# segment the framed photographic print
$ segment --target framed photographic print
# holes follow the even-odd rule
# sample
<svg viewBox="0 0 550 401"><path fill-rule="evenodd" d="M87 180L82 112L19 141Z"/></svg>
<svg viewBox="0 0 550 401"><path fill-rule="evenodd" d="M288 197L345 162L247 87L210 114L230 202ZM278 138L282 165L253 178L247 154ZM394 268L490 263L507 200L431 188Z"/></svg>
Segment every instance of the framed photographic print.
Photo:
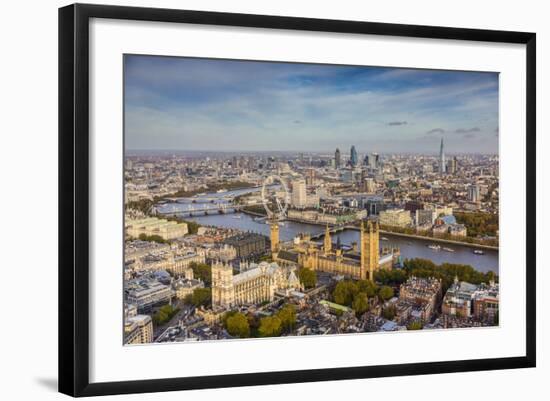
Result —
<svg viewBox="0 0 550 401"><path fill-rule="evenodd" d="M59 9L59 391L73 396L162 391L531 367L535 366L535 33L530 33L224 13L77 4Z"/></svg>

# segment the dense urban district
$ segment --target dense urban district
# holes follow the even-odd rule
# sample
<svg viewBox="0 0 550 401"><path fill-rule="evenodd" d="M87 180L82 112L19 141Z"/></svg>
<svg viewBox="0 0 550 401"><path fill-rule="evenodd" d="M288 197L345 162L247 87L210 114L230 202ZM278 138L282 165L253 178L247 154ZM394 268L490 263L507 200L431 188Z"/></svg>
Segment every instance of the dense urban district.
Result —
<svg viewBox="0 0 550 401"><path fill-rule="evenodd" d="M446 157L443 139L432 154L359 154L353 145L349 152L312 153L304 152L127 152L125 160L125 190L124 343L181 342L226 339L498 326L499 314L498 268L482 272L470 264L437 263L425 257L402 257L400 249L386 238L395 235L409 242L421 238L433 254L452 256L456 246L467 247L473 256L498 251L499 227L498 155L459 154ZM204 216L226 216L236 223L248 219L265 228L262 232L213 223ZM314 232L302 231L288 238L287 224L299 224L303 227L318 227ZM352 232L357 240L344 244L340 239L341 232Z"/></svg>

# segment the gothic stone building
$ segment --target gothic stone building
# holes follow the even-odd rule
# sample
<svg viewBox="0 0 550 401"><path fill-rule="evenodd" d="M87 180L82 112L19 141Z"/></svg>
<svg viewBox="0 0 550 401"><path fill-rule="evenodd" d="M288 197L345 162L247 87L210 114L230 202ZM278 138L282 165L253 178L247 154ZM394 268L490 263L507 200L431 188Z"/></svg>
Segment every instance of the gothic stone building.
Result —
<svg viewBox="0 0 550 401"><path fill-rule="evenodd" d="M333 246L329 228L327 227L322 246L312 241L310 236L305 236L291 244L280 244L278 240L278 228L272 224L271 237L271 244L273 260L283 265L293 265L308 268L313 270L342 275L356 279L373 280L375 272L380 269L391 269L393 262L393 252L387 252L381 256L379 246L379 228L378 223L369 221L366 226L362 221L360 229L360 241L359 248L346 252Z"/></svg>
<svg viewBox="0 0 550 401"><path fill-rule="evenodd" d="M254 254L260 254L265 251L266 243L266 238L262 235L254 233L242 233L231 237L225 240L224 243L236 249L236 258L246 258Z"/></svg>
<svg viewBox="0 0 550 401"><path fill-rule="evenodd" d="M248 269L238 274L234 275L232 265L221 262L217 262L212 265L212 304L214 308L219 307L224 308L246 304L252 304L267 301L272 301L277 290L291 290L300 288L300 283L294 272L294 268L280 266L276 263L261 262L260 264L250 264Z"/></svg>

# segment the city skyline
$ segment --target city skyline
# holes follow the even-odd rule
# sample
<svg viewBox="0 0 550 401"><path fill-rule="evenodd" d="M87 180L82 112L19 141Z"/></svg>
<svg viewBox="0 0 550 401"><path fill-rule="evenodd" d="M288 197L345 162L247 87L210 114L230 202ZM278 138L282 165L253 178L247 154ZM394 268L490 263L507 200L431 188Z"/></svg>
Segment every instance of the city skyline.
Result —
<svg viewBox="0 0 550 401"><path fill-rule="evenodd" d="M334 149L326 149L314 151L306 149L284 150L275 149L265 150L247 150L243 149L225 150L197 149L126 149L125 151L127 156L148 154L155 155L164 155L168 153L181 154L189 153L194 154L256 154L275 155L279 154L290 155L302 154L307 155L326 156L324 157L334 156L335 149L340 149L343 145ZM434 138L437 146L425 152L418 151L418 152L409 151L397 152L381 152L374 150L357 150L358 155L366 155L374 153L384 156L393 155L401 155L422 156L439 158L440 152L440 139ZM445 155L462 156L460 155L485 156L498 156L498 151L492 152L481 152L477 151L465 152L454 152L445 148ZM349 152L342 152L342 158L349 158Z"/></svg>
<svg viewBox="0 0 550 401"><path fill-rule="evenodd" d="M390 68L200 59L148 56L125 56L125 142L127 151L205 151L215 142L218 150L230 152L295 151L299 148L311 153L332 152L338 147L345 149L354 144L360 153L398 153L437 154L439 138L444 137L447 154L473 153L498 154L498 73L460 72Z"/></svg>

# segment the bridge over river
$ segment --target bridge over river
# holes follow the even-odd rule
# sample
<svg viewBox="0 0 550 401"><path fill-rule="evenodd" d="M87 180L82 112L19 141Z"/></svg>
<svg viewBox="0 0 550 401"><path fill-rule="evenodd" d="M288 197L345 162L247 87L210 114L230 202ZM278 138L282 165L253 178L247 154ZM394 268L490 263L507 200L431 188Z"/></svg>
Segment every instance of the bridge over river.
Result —
<svg viewBox="0 0 550 401"><path fill-rule="evenodd" d="M214 214L223 214L239 212L245 207L262 205L262 202L257 202L244 205L231 202L202 202L200 203L168 203L157 205L152 209L152 213L158 215L175 216L173 215L184 216L194 216Z"/></svg>

